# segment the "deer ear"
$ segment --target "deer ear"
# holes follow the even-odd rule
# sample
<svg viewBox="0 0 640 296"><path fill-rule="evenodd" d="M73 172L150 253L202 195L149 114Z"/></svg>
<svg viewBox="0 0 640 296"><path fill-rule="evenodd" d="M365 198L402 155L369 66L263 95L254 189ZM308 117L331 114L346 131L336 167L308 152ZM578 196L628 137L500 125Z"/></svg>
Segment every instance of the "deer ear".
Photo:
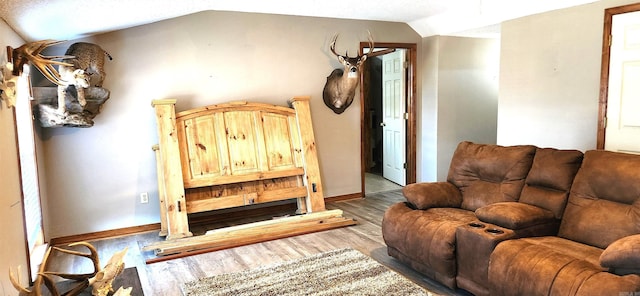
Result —
<svg viewBox="0 0 640 296"><path fill-rule="evenodd" d="M366 53L365 55L363 55L360 62L362 62L366 61L367 57Z"/></svg>
<svg viewBox="0 0 640 296"><path fill-rule="evenodd" d="M345 58L342 56L338 56L338 59L340 63L344 64L345 62Z"/></svg>

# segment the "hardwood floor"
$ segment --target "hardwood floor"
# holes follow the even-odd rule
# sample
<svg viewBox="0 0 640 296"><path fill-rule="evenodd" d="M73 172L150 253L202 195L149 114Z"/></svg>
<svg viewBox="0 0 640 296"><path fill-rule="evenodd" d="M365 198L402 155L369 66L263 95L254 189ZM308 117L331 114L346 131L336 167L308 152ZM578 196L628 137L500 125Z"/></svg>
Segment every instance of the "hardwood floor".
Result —
<svg viewBox="0 0 640 296"><path fill-rule="evenodd" d="M145 256L139 249L150 242L161 240L156 231L90 242L97 248L102 259L101 266L115 252L128 247L125 263L127 267L137 266L145 296L169 296L182 295L180 284L201 278L223 273L235 272L331 250L350 247L358 250L433 292L442 295L470 295L462 291L453 291L421 275L387 255L381 232L381 224L383 213L390 205L404 200L399 190L369 194L365 199L328 203L327 209L343 209L345 217L358 219L358 225L261 243L145 265ZM50 270L79 273L91 271L91 261L81 257L56 254L49 259Z"/></svg>
<svg viewBox="0 0 640 296"><path fill-rule="evenodd" d="M377 174L369 173L365 173L365 193L366 195L374 193L386 191L397 190L403 187L391 181L386 179L382 176Z"/></svg>

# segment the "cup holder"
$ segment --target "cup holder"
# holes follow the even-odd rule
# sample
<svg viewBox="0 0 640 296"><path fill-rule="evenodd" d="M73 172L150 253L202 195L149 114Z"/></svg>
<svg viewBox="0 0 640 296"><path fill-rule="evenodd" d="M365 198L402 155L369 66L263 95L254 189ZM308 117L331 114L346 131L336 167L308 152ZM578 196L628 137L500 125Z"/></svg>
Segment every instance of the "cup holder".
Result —
<svg viewBox="0 0 640 296"><path fill-rule="evenodd" d="M484 228L485 226L484 224L476 222L473 222L468 224L470 227L477 228Z"/></svg>
<svg viewBox="0 0 640 296"><path fill-rule="evenodd" d="M504 231L499 229L493 228L488 228L490 229L486 229L485 232L496 235L504 233Z"/></svg>

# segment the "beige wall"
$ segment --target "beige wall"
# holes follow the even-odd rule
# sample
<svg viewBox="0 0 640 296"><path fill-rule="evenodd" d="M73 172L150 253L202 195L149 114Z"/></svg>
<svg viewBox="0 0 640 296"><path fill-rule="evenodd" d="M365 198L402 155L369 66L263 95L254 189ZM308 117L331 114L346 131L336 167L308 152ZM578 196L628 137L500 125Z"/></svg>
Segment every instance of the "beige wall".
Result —
<svg viewBox="0 0 640 296"><path fill-rule="evenodd" d="M442 37L440 44L439 78L438 131L438 180L446 180L450 163L454 150L461 141L470 141L479 143L496 144L496 138L498 99L498 84L500 49L499 39L466 38L458 37Z"/></svg>
<svg viewBox="0 0 640 296"><path fill-rule="evenodd" d="M0 164L2 164L2 172L0 180L0 225L2 225L2 239L0 239L0 295L17 295L9 280L8 272L10 267L15 268L21 265L21 275L24 285L28 284L27 267L26 244L21 198L19 162L15 129L14 109L6 106L5 100L0 101ZM0 20L0 44L2 48L0 55L0 62L3 66L7 61L5 46L18 47L24 42L4 21Z"/></svg>
<svg viewBox="0 0 640 296"><path fill-rule="evenodd" d="M99 44L115 58L107 62L105 87L111 91L111 97L95 120L95 126L87 129L62 128L45 130L44 135L49 217L45 227L50 238L159 222L155 161L151 146L157 142L156 127L151 100L173 98L178 100L177 109L181 110L233 100L246 100L285 105L288 99L297 95L309 95L325 195L329 197L360 192L360 101L357 95L352 106L343 114L337 116L322 102L322 89L330 72L340 65L328 49L330 39L337 32L341 33L336 49L356 55L360 41L366 41L368 29L379 42L420 43L420 37L406 24L396 23L222 12L204 12L170 20L96 36L88 40ZM139 204L140 192L149 192L152 203Z"/></svg>
<svg viewBox="0 0 640 296"><path fill-rule="evenodd" d="M604 9L633 3L638 1L607 0L580 6L522 18L502 23L502 35L498 123L498 143L503 145L522 144L532 144L540 146L584 150L596 148L596 140L600 71Z"/></svg>
<svg viewBox="0 0 640 296"><path fill-rule="evenodd" d="M495 143L498 105L498 74L500 50L499 39L469 38L441 36L424 38L423 45L425 60L423 78L422 124L419 136L423 160L421 180L446 180L451 158L456 147L462 141L471 141L479 143Z"/></svg>
<svg viewBox="0 0 640 296"><path fill-rule="evenodd" d="M418 153L417 158L418 167L417 176L417 181L433 181L437 180L437 169L438 165L437 161L438 151L437 146L438 140L437 125L438 115L437 111L438 105L438 77L440 38L439 36L424 38L422 41L422 64L420 68L422 89L422 99L417 104L419 112L417 112L417 150L422 153Z"/></svg>

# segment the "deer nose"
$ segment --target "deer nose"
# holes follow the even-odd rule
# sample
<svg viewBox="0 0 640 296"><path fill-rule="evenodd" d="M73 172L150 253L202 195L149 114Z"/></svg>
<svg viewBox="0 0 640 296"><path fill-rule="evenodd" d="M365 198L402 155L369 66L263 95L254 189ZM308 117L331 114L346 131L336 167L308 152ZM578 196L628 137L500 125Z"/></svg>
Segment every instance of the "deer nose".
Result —
<svg viewBox="0 0 640 296"><path fill-rule="evenodd" d="M351 67L349 70L349 72L355 73L356 71L357 73L357 68L355 67Z"/></svg>

